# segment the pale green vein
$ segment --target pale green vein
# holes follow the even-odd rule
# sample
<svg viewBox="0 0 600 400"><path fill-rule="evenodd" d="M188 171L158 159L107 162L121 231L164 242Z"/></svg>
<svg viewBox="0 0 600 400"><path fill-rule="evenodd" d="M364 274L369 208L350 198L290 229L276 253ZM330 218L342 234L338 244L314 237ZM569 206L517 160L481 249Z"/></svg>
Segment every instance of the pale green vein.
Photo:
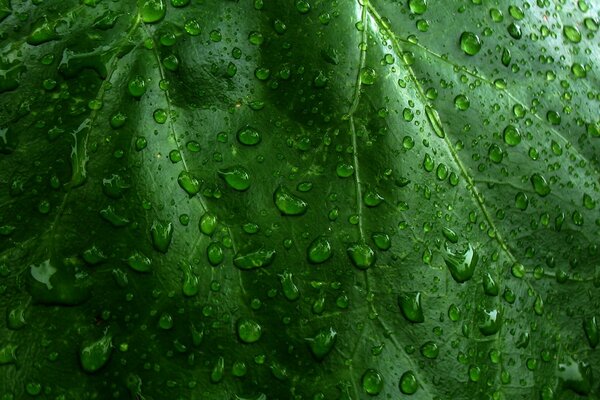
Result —
<svg viewBox="0 0 600 400"><path fill-rule="evenodd" d="M495 224L476 185L449 139L448 135L443 133L443 126L441 126L442 132L441 136L452 158L459 169L461 174L466 181L466 188L469 190L476 205L479 209L488 225L494 232L494 238L511 263L515 263L517 259L512 253ZM395 51L399 54L404 54L402 46L398 40L397 36L389 29L376 9L371 5L367 3L367 7L376 24L389 38ZM406 65L406 69L409 75L410 79L413 83L425 107L429 107L429 103L427 98L419 81L410 65ZM501 369L499 367L496 372L496 382L498 378ZM498 342L501 334L497 333L494 342ZM530 290L535 291L529 282L525 281ZM471 323L475 325L475 313L473 313ZM384 327L385 328L383 321L380 321ZM396 347L399 345L394 343Z"/></svg>
<svg viewBox="0 0 600 400"><path fill-rule="evenodd" d="M496 88L495 82L475 71L470 70L466 67L458 64L450 60L446 57L437 53L423 45L419 43L414 43L400 38L387 28L383 28L389 36L392 42L402 43L413 46L438 59L444 63L452 67L486 83L491 86L496 90L501 90ZM562 133L555 128L545 119L535 112L522 101L509 91L505 89L501 91L504 93L513 101L523 107L523 109L534 117L562 142L567 148L571 149L576 156L586 161L589 166L590 164L589 160L574 147L570 141L564 137Z"/></svg>

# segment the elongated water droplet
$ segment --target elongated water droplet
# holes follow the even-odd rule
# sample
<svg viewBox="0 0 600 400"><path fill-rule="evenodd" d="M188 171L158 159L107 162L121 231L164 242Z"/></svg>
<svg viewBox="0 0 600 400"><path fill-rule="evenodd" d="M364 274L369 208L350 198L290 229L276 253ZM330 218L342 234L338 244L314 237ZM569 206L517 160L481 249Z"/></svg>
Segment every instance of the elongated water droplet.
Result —
<svg viewBox="0 0 600 400"><path fill-rule="evenodd" d="M332 350L335 344L337 336L337 332L331 327L329 328L322 329L312 338L306 338L312 353L317 360L323 360L328 353Z"/></svg>
<svg viewBox="0 0 600 400"><path fill-rule="evenodd" d="M173 234L173 226L171 222L155 220L152 225L150 229L151 237L154 248L158 251L162 253L166 253L167 252L171 242Z"/></svg>
<svg viewBox="0 0 600 400"><path fill-rule="evenodd" d="M277 251L261 248L260 249L246 253L240 254L242 253L237 253L233 261L235 266L243 270L249 270L264 267L270 265L274 258Z"/></svg>
<svg viewBox="0 0 600 400"><path fill-rule="evenodd" d="M297 300L299 297L299 290L293 280L293 276L289 271L285 271L280 275L280 279L283 293L286 298L291 301Z"/></svg>
<svg viewBox="0 0 600 400"><path fill-rule="evenodd" d="M584 319L583 324L583 328L591 348L596 348L600 341L600 337L597 320L596 316L592 316Z"/></svg>
<svg viewBox="0 0 600 400"><path fill-rule="evenodd" d="M437 111L433 108L429 106L425 106L425 110L427 118L437 136L441 138L445 138L445 134L441 120Z"/></svg>
<svg viewBox="0 0 600 400"><path fill-rule="evenodd" d="M283 186L279 186L276 190L273 197L276 206L283 215L301 215L305 213L308 207L308 205L304 200L297 196L291 193L287 188Z"/></svg>
<svg viewBox="0 0 600 400"><path fill-rule="evenodd" d="M103 337L83 347L80 352L80 360L82 368L87 372L92 373L97 371L105 365L109 360L112 350L112 337L106 333Z"/></svg>
<svg viewBox="0 0 600 400"><path fill-rule="evenodd" d="M398 298L398 302L402 313L405 318L410 322L417 323L424 322L424 316L421 303L421 292L406 292L400 294Z"/></svg>
<svg viewBox="0 0 600 400"><path fill-rule="evenodd" d="M182 287L182 291L184 295L190 297L194 296L198 293L199 289L199 281L197 276L193 272L192 267L188 264L184 264L183 269L184 277Z"/></svg>
<svg viewBox="0 0 600 400"><path fill-rule="evenodd" d="M225 361L224 359L221 355L217 360L211 372L210 379L212 383L218 383L223 380L225 367Z"/></svg>

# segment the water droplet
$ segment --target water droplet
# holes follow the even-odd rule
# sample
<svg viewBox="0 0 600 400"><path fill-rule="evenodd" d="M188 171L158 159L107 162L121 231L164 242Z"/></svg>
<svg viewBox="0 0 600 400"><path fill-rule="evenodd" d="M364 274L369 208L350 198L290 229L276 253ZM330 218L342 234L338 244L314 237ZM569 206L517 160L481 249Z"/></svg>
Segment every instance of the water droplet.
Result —
<svg viewBox="0 0 600 400"><path fill-rule="evenodd" d="M376 190L371 188L371 189L366 190L363 197L363 201L367 207L375 207L379 205L384 199Z"/></svg>
<svg viewBox="0 0 600 400"><path fill-rule="evenodd" d="M548 183L545 178L541 175L537 173L536 173L531 176L530 180L534 190L539 196L544 197L551 193L551 189Z"/></svg>
<svg viewBox="0 0 600 400"><path fill-rule="evenodd" d="M145 80L142 76L138 75L128 82L128 90L131 96L138 98L144 95L146 91L146 85Z"/></svg>
<svg viewBox="0 0 600 400"><path fill-rule="evenodd" d="M308 343L312 353L316 359L320 361L324 359L329 353L333 348L335 344L337 336L337 332L331 327L322 329L312 338L307 338L306 340Z"/></svg>
<svg viewBox="0 0 600 400"><path fill-rule="evenodd" d="M313 240L308 247L307 251L307 255L308 259L311 263L318 264L322 263L326 261L331 257L332 253L331 245L326 237L320 236Z"/></svg>
<svg viewBox="0 0 600 400"><path fill-rule="evenodd" d="M471 279L478 261L478 255L470 244L464 248L454 251L447 249L444 258L445 263L455 281L459 283L463 283Z"/></svg>
<svg viewBox="0 0 600 400"><path fill-rule="evenodd" d="M384 385L383 378L377 370L373 369L367 369L362 376L361 381L363 389L367 394L374 396L379 394L382 390Z"/></svg>
<svg viewBox="0 0 600 400"><path fill-rule="evenodd" d="M452 230L446 227L443 227L442 229L442 233L446 239L447 240L452 243L455 244L457 243L459 238L457 234Z"/></svg>
<svg viewBox="0 0 600 400"><path fill-rule="evenodd" d="M577 27L570 25L565 25L563 29L563 33L566 38L571 42L574 43L578 43L581 41L582 37L580 32Z"/></svg>
<svg viewBox="0 0 600 400"><path fill-rule="evenodd" d="M284 271L280 276L282 286L282 290L284 295L288 300L293 301L297 300L299 297L299 290L293 280L293 275L287 271Z"/></svg>
<svg viewBox="0 0 600 400"><path fill-rule="evenodd" d="M445 132L444 132L442 123L437 110L436 110L429 106L425 106L425 110L427 118L437 136L441 138L445 138Z"/></svg>
<svg viewBox="0 0 600 400"><path fill-rule="evenodd" d="M521 141L521 134L517 127L513 125L509 124L505 128L503 132L504 140L507 144L511 146L515 146L519 144Z"/></svg>
<svg viewBox="0 0 600 400"><path fill-rule="evenodd" d="M172 239L173 233L173 226L171 222L167 222L163 221L155 220L150 228L150 232L153 246L158 251L162 253L166 253L170 245Z"/></svg>
<svg viewBox="0 0 600 400"><path fill-rule="evenodd" d="M462 94L460 94L454 98L454 102L455 106L458 110L464 111L468 109L470 106L470 101L468 97Z"/></svg>
<svg viewBox="0 0 600 400"><path fill-rule="evenodd" d="M424 14L427 10L427 0L409 0L408 4L411 12L415 14L420 15Z"/></svg>
<svg viewBox="0 0 600 400"><path fill-rule="evenodd" d="M547 121L551 123L553 125L560 125L561 121L561 117L559 113L555 111L551 110L549 112L548 110L546 117L547 117Z"/></svg>
<svg viewBox="0 0 600 400"><path fill-rule="evenodd" d="M406 320L410 321L408 322L419 323L424 322L424 316L421 303L421 292L404 292L399 295L398 300L399 305L402 313Z"/></svg>
<svg viewBox="0 0 600 400"><path fill-rule="evenodd" d="M344 163L339 163L336 167L336 173L338 177L342 178L346 178L352 176L354 172L354 167L352 164Z"/></svg>
<svg viewBox="0 0 600 400"><path fill-rule="evenodd" d="M276 207L278 208L282 215L301 215L305 213L308 207L308 205L304 200L297 196L293 194L284 186L279 186L274 193L273 197Z"/></svg>
<svg viewBox="0 0 600 400"><path fill-rule="evenodd" d="M128 265L134 270L140 272L148 272L151 270L152 262L150 258L141 253L137 251L130 255L130 256L127 260Z"/></svg>
<svg viewBox="0 0 600 400"><path fill-rule="evenodd" d="M212 383L218 383L222 381L224 376L225 362L224 358L221 355L217 360L211 372L210 379Z"/></svg>
<svg viewBox="0 0 600 400"><path fill-rule="evenodd" d="M201 183L189 172L184 170L180 172L177 180L180 187L191 197L195 196L200 190Z"/></svg>
<svg viewBox="0 0 600 400"><path fill-rule="evenodd" d="M219 174L231 188L239 191L243 191L247 190L250 186L250 176L248 172L244 167L240 166L235 166L219 170Z"/></svg>
<svg viewBox="0 0 600 400"><path fill-rule="evenodd" d="M263 248L243 254L237 253L233 261L235 266L243 270L249 270L264 267L270 265L274 258L276 254L276 250L269 250Z"/></svg>
<svg viewBox="0 0 600 400"><path fill-rule="evenodd" d="M39 45L59 38L59 35L55 31L58 20L54 19L49 20L48 16L44 15L44 16L38 19L33 23L31 32L28 36L26 40L28 44L33 45Z"/></svg>
<svg viewBox="0 0 600 400"><path fill-rule="evenodd" d="M17 361L16 355L16 351L18 347L17 345L13 344L5 344L4 346L0 347L0 365L4 365L14 363Z"/></svg>
<svg viewBox="0 0 600 400"><path fill-rule="evenodd" d="M439 348L437 344L435 342L431 341L426 341L420 348L420 353L426 358L431 359L435 359L438 357L439 353Z"/></svg>
<svg viewBox="0 0 600 400"><path fill-rule="evenodd" d="M247 146L255 146L261 142L261 135L254 127L246 126L242 128L237 132L237 138L240 143Z"/></svg>
<svg viewBox="0 0 600 400"><path fill-rule="evenodd" d="M521 27L518 25L514 23L511 23L507 28L507 30L510 36L515 39L518 40L522 37Z"/></svg>
<svg viewBox="0 0 600 400"><path fill-rule="evenodd" d="M497 284L493 277L492 277L490 273L486 273L483 278L483 280L482 284L484 289L484 293L489 296L498 296L499 292L499 289Z"/></svg>
<svg viewBox="0 0 600 400"><path fill-rule="evenodd" d="M496 8L491 8L489 12L490 16L494 22L498 23L503 21L504 18L503 15L502 11Z"/></svg>
<svg viewBox="0 0 600 400"><path fill-rule="evenodd" d="M239 320L237 324L237 331L239 339L243 342L249 344L257 342L261 338L262 334L262 329L260 325L255 320L249 319L244 318Z"/></svg>
<svg viewBox="0 0 600 400"><path fill-rule="evenodd" d="M199 228L202 233L206 235L211 236L215 231L217 227L218 223L217 217L214 213L206 212L200 219L199 224Z"/></svg>
<svg viewBox="0 0 600 400"><path fill-rule="evenodd" d="M482 45L481 46L481 41L479 37L475 33L466 31L461 34L460 39L460 46L464 53L470 56L477 54L480 50Z"/></svg>
<svg viewBox="0 0 600 400"><path fill-rule="evenodd" d="M194 296L198 293L199 289L199 282L198 277L194 274L190 265L184 264L183 270L184 274L184 278L183 282L182 289L184 295L190 297Z"/></svg>
<svg viewBox="0 0 600 400"><path fill-rule="evenodd" d="M354 266L362 270L368 269L375 263L376 257L375 253L371 247L365 243L355 243L347 248L347 253L351 260Z"/></svg>
<svg viewBox="0 0 600 400"><path fill-rule="evenodd" d="M512 58L512 57L511 53L509 49L505 47L502 52L501 59L502 64L507 67L508 66L510 65Z"/></svg>
<svg viewBox="0 0 600 400"><path fill-rule="evenodd" d="M478 326L480 331L483 335L488 336L496 334L499 330L501 326L502 322L502 313L497 309L493 309L489 310L484 308L482 308L479 314L479 322Z"/></svg>
<svg viewBox="0 0 600 400"><path fill-rule="evenodd" d="M80 352L80 362L83 370L89 373L95 372L102 368L109 360L112 350L112 337L106 333L103 337L83 347Z"/></svg>
<svg viewBox="0 0 600 400"><path fill-rule="evenodd" d="M163 0L143 0L139 7L139 11L142 21L146 23L153 23L157 22L161 20L165 17L166 11L166 6Z"/></svg>
<svg viewBox="0 0 600 400"><path fill-rule="evenodd" d="M521 210L527 210L529 204L529 200L528 195L522 192L518 192L515 196L515 207Z"/></svg>
<svg viewBox="0 0 600 400"><path fill-rule="evenodd" d="M374 232L371 237L377 248L381 250L387 250L391 248L391 241L390 237L386 233L380 232Z"/></svg>
<svg viewBox="0 0 600 400"><path fill-rule="evenodd" d="M20 305L8 311L7 316L7 327L12 330L18 330L22 328L26 325L25 315L26 307L25 305Z"/></svg>
<svg viewBox="0 0 600 400"><path fill-rule="evenodd" d="M94 245L82 252L82 257L86 263L92 265L96 265L104 262L107 258L103 251Z"/></svg>
<svg viewBox="0 0 600 400"><path fill-rule="evenodd" d="M211 265L217 266L223 262L224 258L224 250L222 245L218 242L211 242L207 247L207 257Z"/></svg>
<svg viewBox="0 0 600 400"><path fill-rule="evenodd" d="M592 316L584 319L583 324L583 328L591 348L596 348L600 341L600 337L597 320L596 316Z"/></svg>
<svg viewBox="0 0 600 400"><path fill-rule="evenodd" d="M375 70L373 68L369 67L363 67L360 72L360 80L361 84L366 85L373 85L375 82L377 78L377 74Z"/></svg>
<svg viewBox="0 0 600 400"><path fill-rule="evenodd" d="M403 373L400 379L399 383L399 387L402 393L409 395L414 394L418 389L418 382L414 373L410 370Z"/></svg>

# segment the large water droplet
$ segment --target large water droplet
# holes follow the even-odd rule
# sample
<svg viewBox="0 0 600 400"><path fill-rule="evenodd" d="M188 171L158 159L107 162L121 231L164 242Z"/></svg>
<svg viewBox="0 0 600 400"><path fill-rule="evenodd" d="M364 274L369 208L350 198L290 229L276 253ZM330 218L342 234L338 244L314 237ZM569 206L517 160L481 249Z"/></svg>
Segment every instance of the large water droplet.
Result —
<svg viewBox="0 0 600 400"><path fill-rule="evenodd" d="M544 197L551 193L551 189L548 183L545 178L541 175L537 173L536 173L531 176L530 180L534 190L539 196Z"/></svg>
<svg viewBox="0 0 600 400"><path fill-rule="evenodd" d="M312 353L317 360L322 360L332 349L335 344L337 336L337 332L331 327L322 329L312 338L306 338Z"/></svg>
<svg viewBox="0 0 600 400"><path fill-rule="evenodd" d="M297 196L291 193L287 188L283 186L279 186L274 193L273 198L276 206L283 215L301 215L305 213L308 207L308 205L304 200Z"/></svg>
<svg viewBox="0 0 600 400"><path fill-rule="evenodd" d="M201 183L189 172L184 170L180 172L177 180L180 187L186 191L190 197L195 196L200 190Z"/></svg>
<svg viewBox="0 0 600 400"><path fill-rule="evenodd" d="M479 325L479 330L483 335L488 336L496 334L499 330L502 324L502 312L497 309L490 309L492 310L485 309L480 310Z"/></svg>
<svg viewBox="0 0 600 400"><path fill-rule="evenodd" d="M365 243L356 243L347 248L347 253L351 260L354 266L362 270L367 269L372 266L375 262L376 256L374 250L370 246Z"/></svg>
<svg viewBox="0 0 600 400"><path fill-rule="evenodd" d="M591 392L593 380L593 375L591 366L588 364L583 362L579 362L569 357L564 362L560 362L558 365L557 377L562 381L564 387L571 390L580 395L586 396Z"/></svg>
<svg viewBox="0 0 600 400"><path fill-rule="evenodd" d="M362 374L361 383L364 391L368 394L374 396L379 394L382 390L384 385L383 378L377 370L373 369L367 369L363 375Z"/></svg>
<svg viewBox="0 0 600 400"><path fill-rule="evenodd" d="M239 268L243 270L249 270L264 267L270 265L274 258L277 251L268 249L260 248L260 249L246 253L239 253L235 255L234 261L234 265Z"/></svg>
<svg viewBox="0 0 600 400"><path fill-rule="evenodd" d="M332 255L332 251L330 243L326 237L320 236L315 239L309 246L307 252L308 260L312 263L317 264L322 263L328 260Z"/></svg>
<svg viewBox="0 0 600 400"><path fill-rule="evenodd" d="M465 248L454 251L450 249L446 249L446 253L444 256L445 263L455 281L459 283L465 282L472 278L476 266L478 261L478 255L471 245L469 243Z"/></svg>
<svg viewBox="0 0 600 400"><path fill-rule="evenodd" d="M141 4L139 4L139 12L143 22L148 23L153 23L157 22L161 20L165 17L166 11L166 5L164 0L141 0Z"/></svg>
<svg viewBox="0 0 600 400"><path fill-rule="evenodd" d="M170 245L172 239L173 233L173 226L171 222L155 220L152 225L150 229L151 237L154 248L158 251L162 253L166 253Z"/></svg>
<svg viewBox="0 0 600 400"><path fill-rule="evenodd" d="M424 316L421 303L421 292L406 292L400 294L398 298L398 302L402 313L405 318L410 322L417 323L424 322Z"/></svg>
<svg viewBox="0 0 600 400"><path fill-rule="evenodd" d="M414 394L418 389L418 382L414 373L414 372L409 370L403 373L400 379L399 383L399 387L402 393L409 395Z"/></svg>
<svg viewBox="0 0 600 400"><path fill-rule="evenodd" d="M480 51L481 47L481 41L479 37L475 33L466 31L461 34L460 39L460 46L463 51L468 55L472 56L476 54Z"/></svg>
<svg viewBox="0 0 600 400"><path fill-rule="evenodd" d="M261 338L262 334L262 329L260 325L256 321L249 319L240 319L237 324L237 330L238 336L242 342L250 344L257 342Z"/></svg>
<svg viewBox="0 0 600 400"><path fill-rule="evenodd" d="M82 368L87 372L92 373L97 371L105 365L109 360L112 350L112 337L106 333L103 337L83 347L80 352L80 360Z"/></svg>
<svg viewBox="0 0 600 400"><path fill-rule="evenodd" d="M219 170L219 174L231 188L239 191L243 191L247 190L250 186L250 176L248 172L244 167L240 166L235 166Z"/></svg>

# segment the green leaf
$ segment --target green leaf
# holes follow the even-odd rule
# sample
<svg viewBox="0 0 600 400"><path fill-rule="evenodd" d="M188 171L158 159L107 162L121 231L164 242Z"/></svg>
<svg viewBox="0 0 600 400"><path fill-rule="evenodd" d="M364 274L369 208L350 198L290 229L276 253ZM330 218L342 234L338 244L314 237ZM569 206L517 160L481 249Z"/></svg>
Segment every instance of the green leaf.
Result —
<svg viewBox="0 0 600 400"><path fill-rule="evenodd" d="M421 0L271 1L109 0L0 1L0 312L0 399L360 399L570 399L599 397L598 310L600 306L600 156L598 3L590 1L431 1Z"/></svg>

